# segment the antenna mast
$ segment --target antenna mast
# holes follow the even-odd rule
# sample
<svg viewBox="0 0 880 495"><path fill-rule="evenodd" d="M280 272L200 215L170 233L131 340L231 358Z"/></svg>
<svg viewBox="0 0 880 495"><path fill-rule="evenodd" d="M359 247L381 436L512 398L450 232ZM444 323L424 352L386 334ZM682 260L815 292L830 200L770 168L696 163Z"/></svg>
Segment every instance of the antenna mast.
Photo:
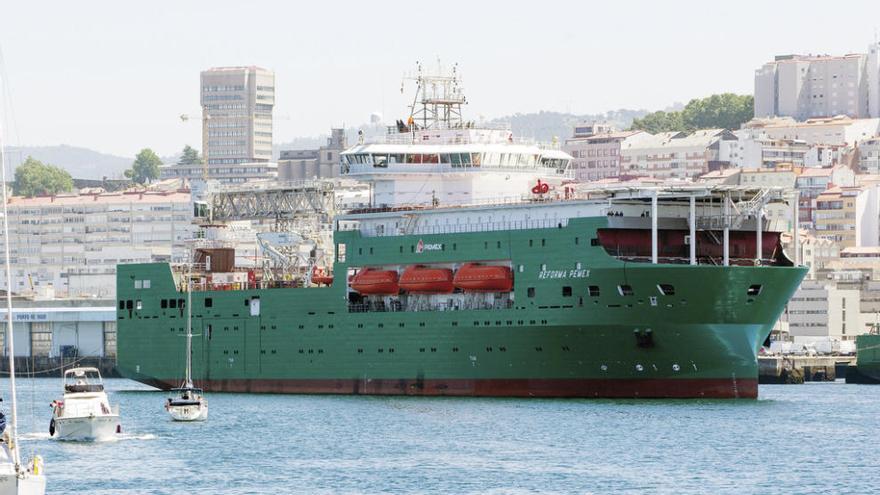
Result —
<svg viewBox="0 0 880 495"><path fill-rule="evenodd" d="M414 124L423 129L444 129L464 127L461 108L467 101L462 88L457 64L453 65L451 71L446 71L438 60L437 72L433 73L424 70L422 64L417 61L417 70L415 74L405 75L404 80L416 81L416 92L413 102L410 107L410 124Z"/></svg>

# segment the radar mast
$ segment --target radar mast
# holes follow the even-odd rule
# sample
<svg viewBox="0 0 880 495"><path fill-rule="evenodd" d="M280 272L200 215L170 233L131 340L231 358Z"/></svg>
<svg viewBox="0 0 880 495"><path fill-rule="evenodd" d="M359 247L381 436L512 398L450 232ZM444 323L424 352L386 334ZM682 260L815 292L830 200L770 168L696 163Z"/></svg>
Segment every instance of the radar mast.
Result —
<svg viewBox="0 0 880 495"><path fill-rule="evenodd" d="M451 70L447 71L438 60L436 72L430 72L424 69L421 63L417 62L417 69L415 74L404 75L404 81L416 81L416 93L410 108L409 126L415 125L422 129L439 129L460 128L464 127L461 106L467 103L461 84L457 63L452 66Z"/></svg>

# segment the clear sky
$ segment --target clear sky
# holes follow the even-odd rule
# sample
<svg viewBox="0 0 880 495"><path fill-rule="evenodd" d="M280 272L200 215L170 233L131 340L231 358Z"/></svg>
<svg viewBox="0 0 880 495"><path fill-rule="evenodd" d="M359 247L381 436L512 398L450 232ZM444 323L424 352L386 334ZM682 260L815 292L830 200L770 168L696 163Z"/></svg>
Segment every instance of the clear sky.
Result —
<svg viewBox="0 0 880 495"><path fill-rule="evenodd" d="M415 61L459 63L470 103L467 116L487 118L542 109L586 113L622 108L661 109L671 104L718 92L752 93L753 71L776 54L865 52L880 25L880 1L815 2L805 1L662 2L658 1L410 1L157 1L3 1L0 5L0 39L16 122L7 121L8 144L40 145L71 144L130 157L145 146L163 155L174 154L187 143L200 147L200 120L180 123L179 114L199 115L199 71L217 65L260 65L276 72L275 142L327 133L330 126L366 123L371 112L381 111L388 121L403 117L410 94L400 95L401 76L414 68Z"/></svg>

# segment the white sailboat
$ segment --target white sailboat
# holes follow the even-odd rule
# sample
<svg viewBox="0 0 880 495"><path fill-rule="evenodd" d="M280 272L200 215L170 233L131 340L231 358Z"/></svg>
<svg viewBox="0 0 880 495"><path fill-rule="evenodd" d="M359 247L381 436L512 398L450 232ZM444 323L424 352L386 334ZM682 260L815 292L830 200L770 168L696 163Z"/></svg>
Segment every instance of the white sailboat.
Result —
<svg viewBox="0 0 880 495"><path fill-rule="evenodd" d="M171 390L177 392L177 396L167 399L164 407L174 421L202 421L207 419L208 411L208 405L201 388L195 388L192 379L192 323L191 300L192 289L190 273L187 269L186 278L187 299L186 304L187 312L186 352L186 363L185 378L181 387Z"/></svg>
<svg viewBox="0 0 880 495"><path fill-rule="evenodd" d="M0 495L41 495L45 494L46 479L43 473L43 459L39 456L33 456L27 466L22 465L20 451L21 447L18 441L16 388L15 377L13 322L11 290L11 273L7 203L8 203L4 144L1 124L0 127L0 188L2 188L3 237L6 284L6 324L7 352L9 361L11 410L9 425L0 434Z"/></svg>

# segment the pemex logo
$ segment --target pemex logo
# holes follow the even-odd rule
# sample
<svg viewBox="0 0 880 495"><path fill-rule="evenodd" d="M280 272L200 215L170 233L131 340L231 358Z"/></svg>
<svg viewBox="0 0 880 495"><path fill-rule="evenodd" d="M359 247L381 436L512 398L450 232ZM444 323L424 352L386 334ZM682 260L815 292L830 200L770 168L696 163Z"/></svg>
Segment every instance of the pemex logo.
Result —
<svg viewBox="0 0 880 495"><path fill-rule="evenodd" d="M443 243L424 243L422 239L420 239L417 244L415 249L416 253L422 253L425 251L443 251Z"/></svg>

